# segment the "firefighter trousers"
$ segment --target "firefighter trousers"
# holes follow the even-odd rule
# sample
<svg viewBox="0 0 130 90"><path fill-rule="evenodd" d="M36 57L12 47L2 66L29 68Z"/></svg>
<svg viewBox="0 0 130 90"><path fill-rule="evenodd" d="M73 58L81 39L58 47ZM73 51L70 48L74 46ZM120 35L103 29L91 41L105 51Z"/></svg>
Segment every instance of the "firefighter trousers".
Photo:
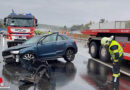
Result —
<svg viewBox="0 0 130 90"><path fill-rule="evenodd" d="M112 82L115 84L119 85L120 72L120 65L123 58L123 54L119 59L118 62L114 62L114 59L113 62L113 67L112 71L113 73Z"/></svg>

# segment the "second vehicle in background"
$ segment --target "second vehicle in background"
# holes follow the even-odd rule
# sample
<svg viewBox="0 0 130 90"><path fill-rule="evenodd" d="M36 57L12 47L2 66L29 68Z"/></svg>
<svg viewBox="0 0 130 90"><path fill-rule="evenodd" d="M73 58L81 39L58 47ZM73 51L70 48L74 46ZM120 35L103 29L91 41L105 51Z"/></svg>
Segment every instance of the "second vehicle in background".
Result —
<svg viewBox="0 0 130 90"><path fill-rule="evenodd" d="M37 20L33 15L29 13L30 14L17 14L13 12L11 14L7 16L4 20L4 25L7 26L7 43L8 47L16 46L17 45L22 43L28 39L34 36L34 32L35 28L37 25Z"/></svg>

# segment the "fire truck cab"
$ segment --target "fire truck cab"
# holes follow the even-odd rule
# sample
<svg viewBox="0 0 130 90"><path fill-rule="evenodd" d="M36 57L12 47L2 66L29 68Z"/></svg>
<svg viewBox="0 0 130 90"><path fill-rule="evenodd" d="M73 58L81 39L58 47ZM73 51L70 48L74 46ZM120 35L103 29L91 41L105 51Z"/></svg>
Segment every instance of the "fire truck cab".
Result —
<svg viewBox="0 0 130 90"><path fill-rule="evenodd" d="M4 19L4 25L7 26L7 43L8 47L15 46L22 43L28 39L34 36L34 32L35 28L37 25L37 20L33 15L29 13L30 14L20 14L12 13L5 18Z"/></svg>

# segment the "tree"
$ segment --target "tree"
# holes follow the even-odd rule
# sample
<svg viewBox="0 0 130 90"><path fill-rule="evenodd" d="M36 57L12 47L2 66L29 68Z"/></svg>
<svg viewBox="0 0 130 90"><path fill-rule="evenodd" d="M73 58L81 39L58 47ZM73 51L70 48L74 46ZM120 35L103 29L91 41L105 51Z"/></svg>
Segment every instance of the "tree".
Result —
<svg viewBox="0 0 130 90"><path fill-rule="evenodd" d="M126 29L130 29L130 20L128 21L126 21L125 26Z"/></svg>
<svg viewBox="0 0 130 90"><path fill-rule="evenodd" d="M66 25L65 27L64 25L64 30L68 30Z"/></svg>
<svg viewBox="0 0 130 90"><path fill-rule="evenodd" d="M99 23L104 23L105 21L105 19L100 19Z"/></svg>
<svg viewBox="0 0 130 90"><path fill-rule="evenodd" d="M71 27L71 31L78 30L80 30L82 26L83 25L74 25Z"/></svg>
<svg viewBox="0 0 130 90"><path fill-rule="evenodd" d="M84 29L89 29L89 27L92 23L92 21L90 21L87 25L86 23L84 27L86 28Z"/></svg>
<svg viewBox="0 0 130 90"><path fill-rule="evenodd" d="M80 26L80 30L84 30L85 28L83 24L81 25Z"/></svg>
<svg viewBox="0 0 130 90"><path fill-rule="evenodd" d="M0 20L0 28L3 28L4 26L1 22Z"/></svg>

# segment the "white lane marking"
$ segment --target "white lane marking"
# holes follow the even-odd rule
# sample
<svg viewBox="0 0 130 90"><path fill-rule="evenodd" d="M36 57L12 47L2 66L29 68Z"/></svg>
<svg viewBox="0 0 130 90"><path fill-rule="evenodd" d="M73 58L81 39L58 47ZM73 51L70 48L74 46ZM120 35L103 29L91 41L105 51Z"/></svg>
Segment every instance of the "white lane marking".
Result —
<svg viewBox="0 0 130 90"><path fill-rule="evenodd" d="M0 87L1 88L5 89L9 89L11 87Z"/></svg>
<svg viewBox="0 0 130 90"><path fill-rule="evenodd" d="M99 60L93 58L91 59L102 64L110 68L113 68L112 65L107 64ZM126 72L127 71L120 70L120 72L128 76L130 76L130 73Z"/></svg>

